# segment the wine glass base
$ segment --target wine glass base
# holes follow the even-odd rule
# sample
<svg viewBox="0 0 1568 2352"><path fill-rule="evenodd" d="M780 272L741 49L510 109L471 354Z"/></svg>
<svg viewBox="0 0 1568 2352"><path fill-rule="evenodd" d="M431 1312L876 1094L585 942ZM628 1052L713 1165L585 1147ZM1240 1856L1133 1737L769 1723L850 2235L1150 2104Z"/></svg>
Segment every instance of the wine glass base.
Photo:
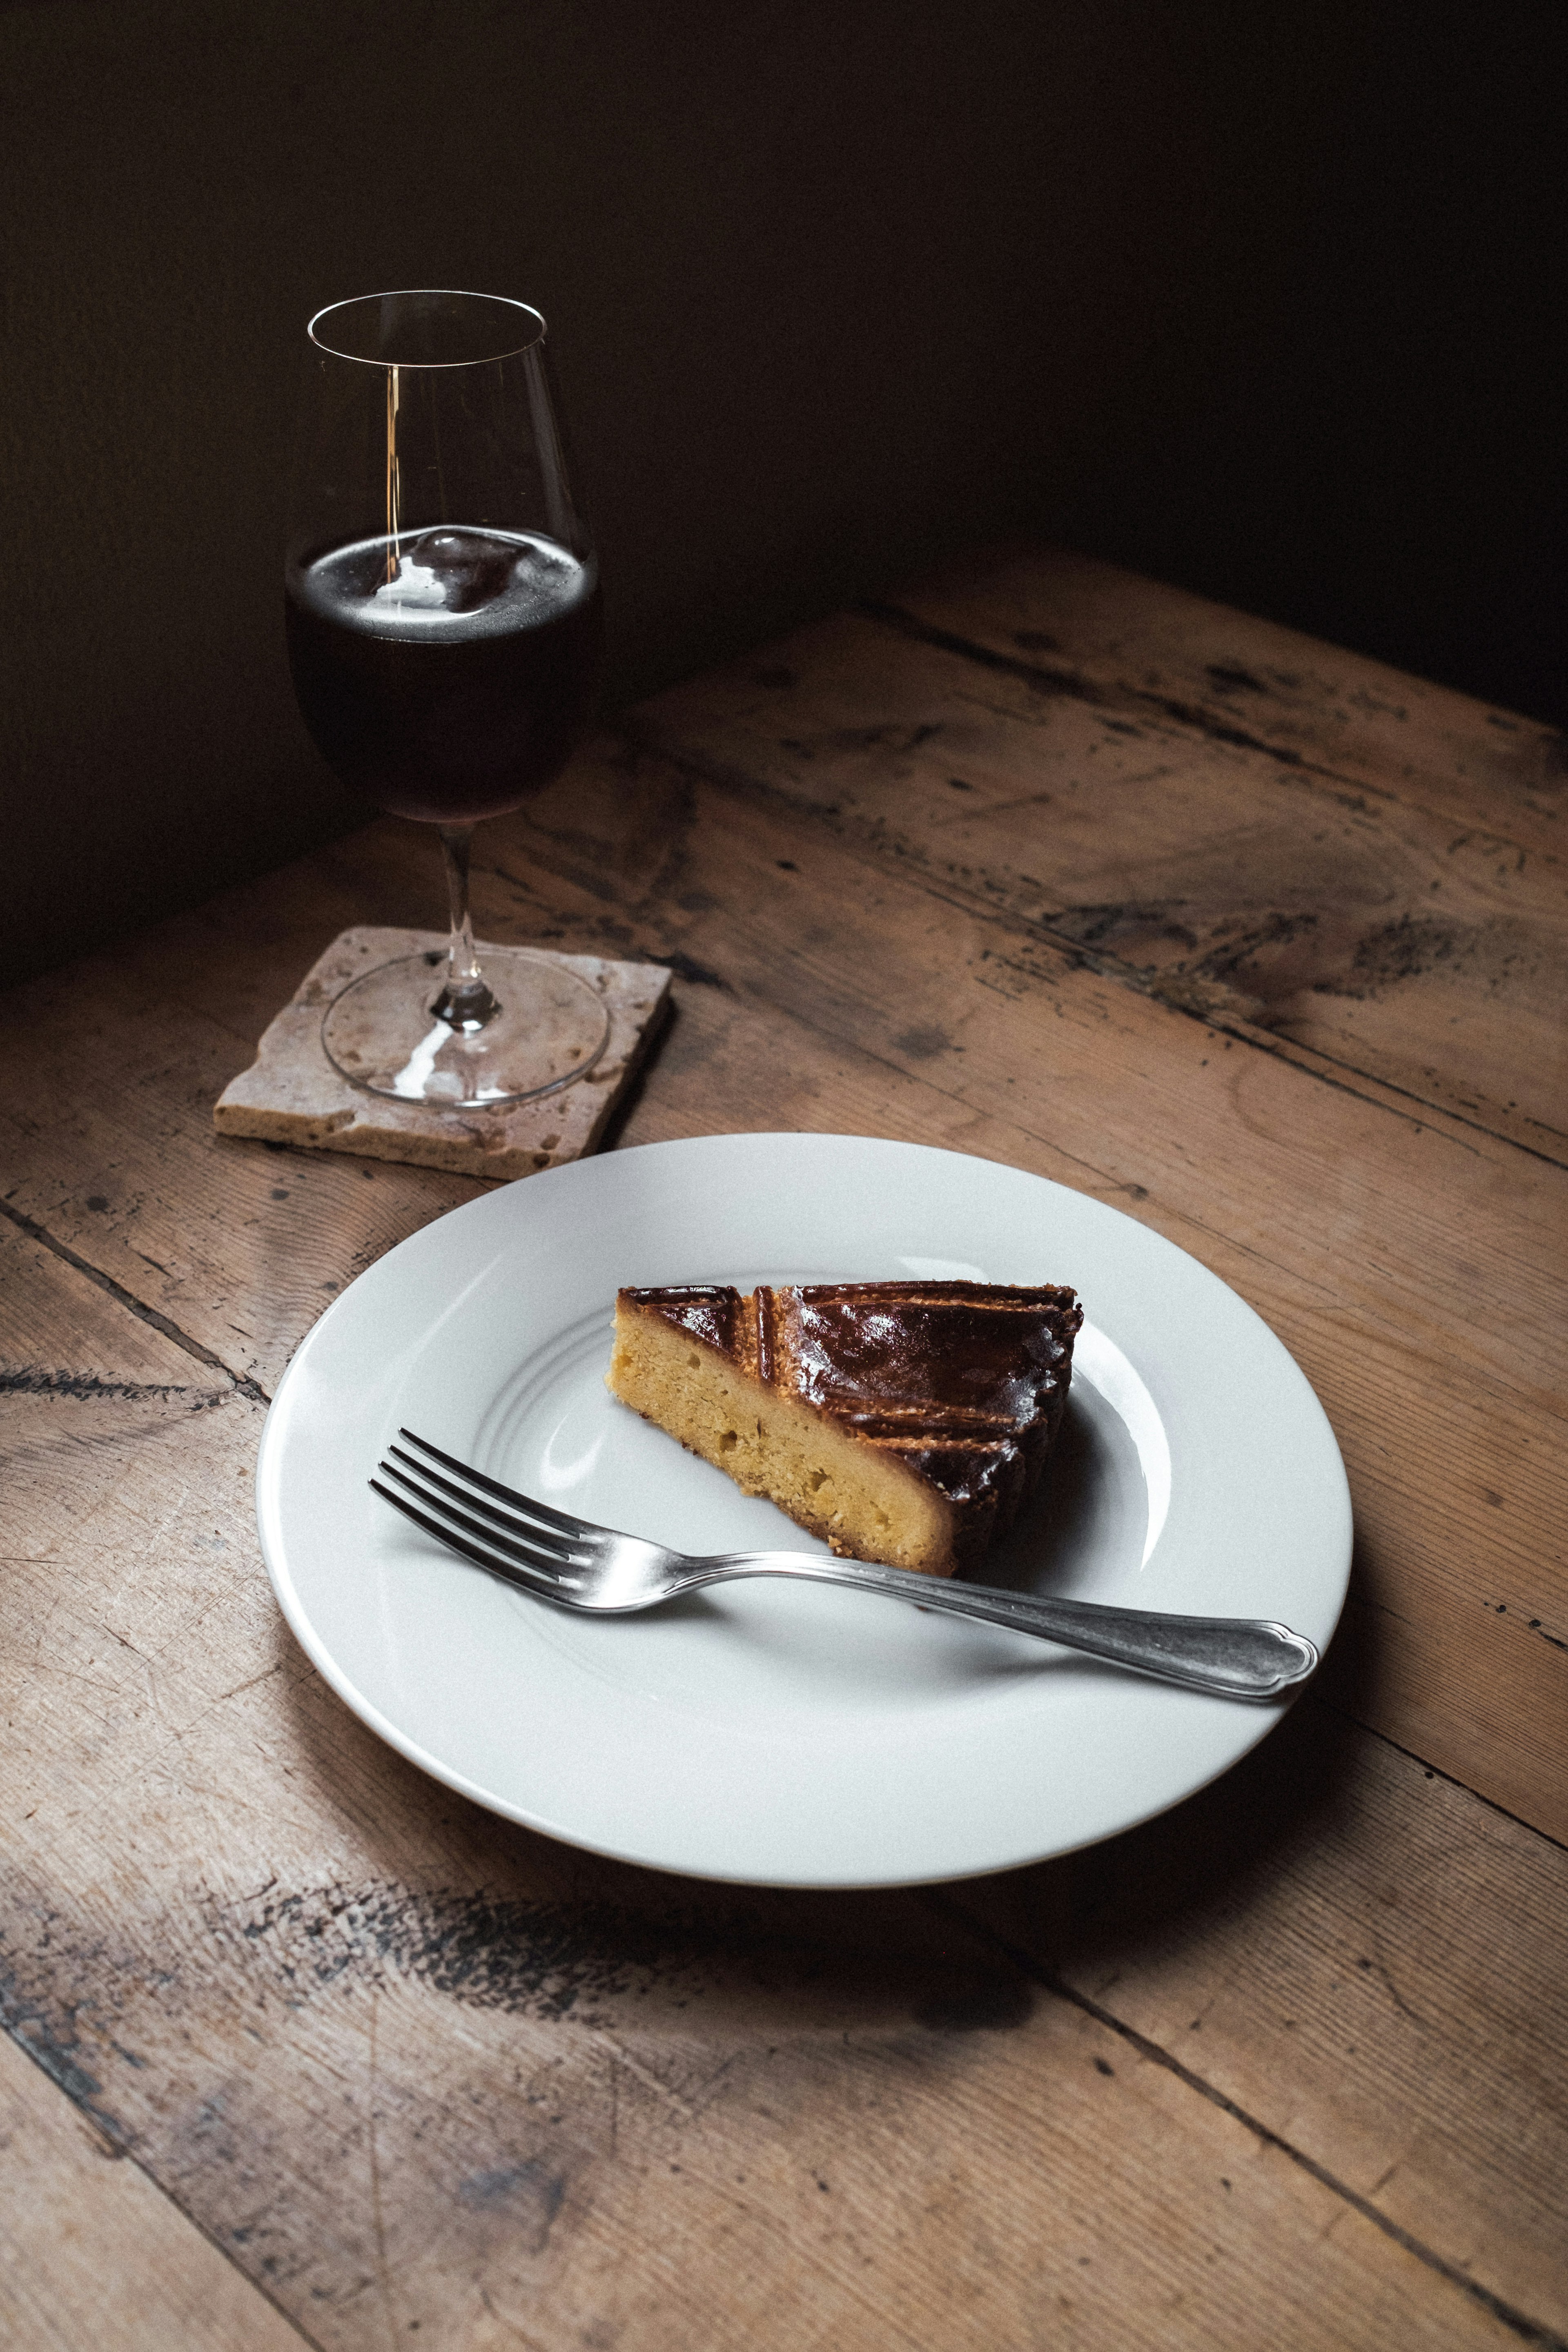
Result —
<svg viewBox="0 0 1568 2352"><path fill-rule="evenodd" d="M484 978L500 1009L478 1029L457 1029L435 1009L445 989L447 957L439 952L398 959L364 973L341 992L322 1017L321 1042L330 1062L345 1080L363 1091L437 1109L468 1111L514 1105L557 1092L589 1073L603 1055L610 1024L602 998L593 986L550 958L520 949L488 947L483 951Z"/></svg>

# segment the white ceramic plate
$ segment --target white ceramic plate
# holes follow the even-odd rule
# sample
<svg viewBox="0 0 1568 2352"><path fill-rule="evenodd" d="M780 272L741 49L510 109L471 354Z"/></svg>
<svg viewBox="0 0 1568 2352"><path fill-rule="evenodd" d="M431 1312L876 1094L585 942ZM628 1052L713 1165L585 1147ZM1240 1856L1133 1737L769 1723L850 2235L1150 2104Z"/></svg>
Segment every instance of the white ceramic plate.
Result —
<svg viewBox="0 0 1568 2352"><path fill-rule="evenodd" d="M1282 1712L1179 1691L1017 1635L852 1592L763 1580L719 1588L640 1618L594 1621L531 1600L446 1552L369 1492L367 1475L401 1423L520 1489L591 1519L693 1551L808 1544L799 1528L611 1399L603 1385L618 1286L932 1278L1075 1285L1086 1306L1067 1423L1045 1498L987 1578L1152 1609L1279 1618L1326 1646L1347 1589L1352 1520L1342 1464L1307 1380L1259 1318L1194 1258L1110 1207L1012 1168L932 1149L849 1137L719 1136L616 1152L500 1188L416 1234L353 1284L302 1342L281 1383L264 1431L257 1481L261 1546L283 1612L319 1671L369 1727L423 1769L500 1814L580 1846L668 1870L743 1882L823 1886L909 1884L997 1870L1093 1843L1174 1804L1247 1754Z"/></svg>

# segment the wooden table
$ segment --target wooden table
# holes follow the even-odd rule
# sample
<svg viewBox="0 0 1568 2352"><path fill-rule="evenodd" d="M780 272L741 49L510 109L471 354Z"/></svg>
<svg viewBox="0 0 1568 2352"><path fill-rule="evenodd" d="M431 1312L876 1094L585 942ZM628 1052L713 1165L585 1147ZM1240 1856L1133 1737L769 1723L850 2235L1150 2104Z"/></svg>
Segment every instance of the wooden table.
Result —
<svg viewBox="0 0 1568 2352"><path fill-rule="evenodd" d="M679 1013L616 1141L778 1126L910 1138L1026 1167L1109 1201L1192 1251L1260 1309L1314 1381L1347 1459L1360 1530L1352 1603L1319 1685L1245 1765L1170 1817L1068 1861L936 1892L818 1896L707 1886L601 1862L497 1822L417 1775L328 1694L280 1622L258 1557L249 1483L268 1392L324 1303L392 1244L479 1189L457 1177L215 1139L211 1104L313 956L349 921L430 919L429 842L389 821L13 999L5 1033L5 1613L0 2337L22 2347L531 2347L531 2352L855 2352L856 2347L1562 2346L1567 2338L1568 1606L1563 1570L1564 756L1545 729L1089 562L1009 551L820 626L639 709L532 809L480 836L480 930L670 962Z"/></svg>

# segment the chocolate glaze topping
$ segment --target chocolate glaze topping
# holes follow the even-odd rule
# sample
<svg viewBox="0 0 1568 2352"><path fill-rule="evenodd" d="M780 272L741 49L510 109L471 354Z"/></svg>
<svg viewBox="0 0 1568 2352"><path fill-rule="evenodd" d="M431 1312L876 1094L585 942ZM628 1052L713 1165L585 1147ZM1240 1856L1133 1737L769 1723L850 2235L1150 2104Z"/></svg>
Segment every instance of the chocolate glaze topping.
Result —
<svg viewBox="0 0 1568 2352"><path fill-rule="evenodd" d="M622 1290L621 1299L652 1313L687 1331L734 1361L742 1360L742 1310L752 1306L733 1287L690 1286Z"/></svg>
<svg viewBox="0 0 1568 2352"><path fill-rule="evenodd" d="M1074 1291L1059 1286L1012 1287L953 1281L765 1287L745 1297L728 1286L625 1290L623 1303L683 1328L769 1388L802 1399L881 1450L896 1453L959 1507L968 1557L1005 1529L1042 1470L1066 1409L1073 1343L1083 1317Z"/></svg>

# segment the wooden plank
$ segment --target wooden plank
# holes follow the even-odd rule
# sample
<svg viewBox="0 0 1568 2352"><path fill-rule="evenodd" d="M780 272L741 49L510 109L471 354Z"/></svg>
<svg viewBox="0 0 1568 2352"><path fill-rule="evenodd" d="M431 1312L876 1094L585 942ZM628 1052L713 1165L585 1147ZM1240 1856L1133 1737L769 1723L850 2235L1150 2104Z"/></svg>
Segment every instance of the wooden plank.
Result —
<svg viewBox="0 0 1568 2352"><path fill-rule="evenodd" d="M1067 693L1043 677L990 668L859 616L841 615L645 704L634 719L642 739L723 779L765 789L947 894L1016 916L1034 932L1226 1033L1337 1073L1355 1073L1553 1157L1568 1160L1568 858L1517 845L1414 802L1280 761L1264 747L1217 740L1185 718Z"/></svg>
<svg viewBox="0 0 1568 2352"><path fill-rule="evenodd" d="M322 2347L379 2347L414 2333L437 2347L626 2342L650 2352L847 2342L942 2347L1038 2342L1352 2347L1553 2340L1513 2286L1541 2267L1533 2208L1506 2196L1509 2117L1539 2093L1532 2052L1499 2051L1500 2128L1480 2146L1495 2189L1481 2276L1337 2184L1336 2102L1299 2102L1321 2145L1287 2147L1125 2032L1107 1986L1101 2018L1058 1996L916 1896L805 1897L683 1884L576 1855L480 1814L383 1749L326 1692L284 1632L255 1559L247 1480L260 1407L233 1386L203 1401L181 1393L182 1350L129 1318L106 1323L102 1292L45 1250L15 1242L6 1278L15 1334L37 1333L83 1380L12 1391L6 1507L14 1520L0 1801L15 1828L5 1910L7 2020L82 2105ZM1534 1866L1539 1845L1464 1797L1467 1882L1527 1987L1562 1946L1561 1885ZM1234 1946L1247 1948L1249 1903L1272 1982L1304 1974L1324 2004L1344 1960L1312 1904L1289 1911L1318 1815L1309 1808L1288 1870L1238 1880ZM1366 1891L1398 1841L1375 1787L1324 1873L1346 1889L1341 1934L1363 1948ZM1442 2010L1423 2052L1436 2088L1366 2053L1365 2109L1411 2101L1436 2146L1453 2129L1442 2090L1455 2021ZM1398 1983L1441 1918L1448 1890L1418 1873L1408 1908L1387 1907L1377 1951ZM1267 2024L1247 2011L1245 1980L1214 2011L1215 2067L1238 2069ZM1237 1777L1234 1838L1256 1790Z"/></svg>
<svg viewBox="0 0 1568 2352"><path fill-rule="evenodd" d="M32 2352L300 2352L303 2337L152 2183L118 2144L89 2121L6 2036L0 2035L0 2344Z"/></svg>
<svg viewBox="0 0 1568 2352"><path fill-rule="evenodd" d="M1163 713L1224 744L1240 740L1265 746L1279 761L1321 771L1533 850L1563 856L1568 761L1561 731L1334 646L1090 558L1035 545L976 551L889 596L886 610L988 653L1121 705L1129 715Z"/></svg>
<svg viewBox="0 0 1568 2352"><path fill-rule="evenodd" d="M1486 1809L1426 1768L1307 1702L1239 1770L1168 1819L1065 1862L953 1890L954 1911L989 1926L1005 1949L1154 2043L1291 2145L1317 2152L1342 2182L1426 2242L1441 2244L1467 2276L1506 2290L1546 2325L1568 2336L1568 2275L1562 2260L1561 2217L1568 2200L1568 2022L1559 1954L1542 1926L1568 1907L1568 1853Z"/></svg>
<svg viewBox="0 0 1568 2352"><path fill-rule="evenodd" d="M1562 1495L1563 1174L1502 1144L1416 1122L1239 1045L1070 961L1002 919L953 905L774 805L729 794L607 746L481 849L477 897L483 924L668 958L721 984L687 983L683 1015L625 1137L780 1125L909 1135L1025 1166L1117 1201L1210 1264L1279 1329L1322 1395L1350 1465L1360 1529L1358 1713L1525 1820L1568 1835L1561 1721L1568 1642ZM406 887L407 829L384 825L342 850L325 884L310 863L145 942L125 988L96 992L96 1086L12 1155L28 1169L11 1200L211 1347L271 1376L318 1304L373 1250L442 1203L416 1171L390 1171L389 1213L368 1218L342 1195L369 1180L306 1155L247 1163L206 1131L206 1108L223 1078L223 1031L201 1032L184 1012L176 976L202 959L217 1004L252 936L270 939L338 920L351 855L373 905ZM47 1080L81 1045L66 1020L46 1016L11 1030ZM120 1209L107 1219L91 1205L112 1155Z"/></svg>

